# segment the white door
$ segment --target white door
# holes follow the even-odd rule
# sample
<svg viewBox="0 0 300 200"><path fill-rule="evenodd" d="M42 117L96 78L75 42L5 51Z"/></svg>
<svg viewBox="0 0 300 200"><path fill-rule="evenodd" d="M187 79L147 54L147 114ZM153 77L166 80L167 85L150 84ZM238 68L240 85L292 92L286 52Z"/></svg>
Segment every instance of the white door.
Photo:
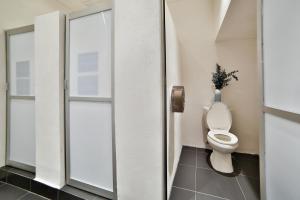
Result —
<svg viewBox="0 0 300 200"><path fill-rule="evenodd" d="M34 89L34 37L33 26L29 26L6 31L7 49L7 81L8 85L7 96L7 149L6 164L29 171L34 171L35 161L35 135L34 126L35 128L34 120L35 116L34 114L35 110Z"/></svg>
<svg viewBox="0 0 300 200"><path fill-rule="evenodd" d="M113 127L113 98L111 52L111 26L112 14L111 10L104 10L99 12L80 15L71 16L68 22L69 29L68 56L67 78L69 85L66 96L67 118L67 176L69 184L80 188L109 198L113 198L114 188Z"/></svg>
<svg viewBox="0 0 300 200"><path fill-rule="evenodd" d="M265 183L265 189L266 199L271 200L299 200L300 198L300 135L300 0L263 0L263 7L262 11L263 19L263 48L264 108L264 145L265 157L263 160L265 167L263 172Z"/></svg>

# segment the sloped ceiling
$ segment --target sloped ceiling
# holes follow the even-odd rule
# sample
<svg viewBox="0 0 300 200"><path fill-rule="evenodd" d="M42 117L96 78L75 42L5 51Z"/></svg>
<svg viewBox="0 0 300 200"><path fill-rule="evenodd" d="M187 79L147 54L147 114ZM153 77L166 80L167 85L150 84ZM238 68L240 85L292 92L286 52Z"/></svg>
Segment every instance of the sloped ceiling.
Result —
<svg viewBox="0 0 300 200"><path fill-rule="evenodd" d="M227 40L234 39L245 39L256 38L257 32L257 4L256 0L232 0L230 4L229 8L226 14L223 22L220 29L217 37L217 41Z"/></svg>
<svg viewBox="0 0 300 200"><path fill-rule="evenodd" d="M69 9L75 11L73 10L78 10L90 7L92 6L101 4L110 1L108 0L55 0L62 4L69 8Z"/></svg>

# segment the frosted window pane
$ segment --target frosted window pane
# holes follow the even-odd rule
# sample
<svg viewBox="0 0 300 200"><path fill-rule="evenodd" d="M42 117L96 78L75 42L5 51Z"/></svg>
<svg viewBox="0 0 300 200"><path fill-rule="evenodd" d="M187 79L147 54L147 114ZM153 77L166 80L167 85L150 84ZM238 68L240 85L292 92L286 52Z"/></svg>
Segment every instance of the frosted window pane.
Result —
<svg viewBox="0 0 300 200"><path fill-rule="evenodd" d="M18 79L17 77L16 82L17 80L16 87L16 95L22 95L22 96L26 95L30 95L30 79Z"/></svg>
<svg viewBox="0 0 300 200"><path fill-rule="evenodd" d="M106 11L104 12L95 14L71 20L70 23L70 96L88 96L107 97L111 97L111 11ZM95 84L92 88L97 90L97 92L92 91L83 92L84 87L77 83L79 79L84 75L94 75L98 77L96 81L92 82ZM90 84L88 88L91 88Z"/></svg>
<svg viewBox="0 0 300 200"><path fill-rule="evenodd" d="M112 133L111 110L111 103L83 102L70 102L70 174L72 179L98 187L106 190L113 191L113 177L112 154Z"/></svg>
<svg viewBox="0 0 300 200"><path fill-rule="evenodd" d="M98 88L98 77L94 75L89 75L91 76L84 76L78 77L78 94L82 96L97 96Z"/></svg>
<svg viewBox="0 0 300 200"><path fill-rule="evenodd" d="M34 104L34 100L18 100L12 99L10 106L10 123L9 127L10 133L10 151L9 158L10 160L25 164L32 166L35 166L35 133L34 129L35 125L34 122L35 114L34 116L35 109Z"/></svg>
<svg viewBox="0 0 300 200"><path fill-rule="evenodd" d="M9 36L9 56L10 88L10 94L12 95L33 96L34 94L34 72L33 74L34 68L34 32L29 32L27 33L23 33ZM27 78L27 81L23 80L18 81L20 77L21 78ZM21 82L27 85L21 86Z"/></svg>
<svg viewBox="0 0 300 200"><path fill-rule="evenodd" d="M98 64L98 53L96 52L92 52L94 53L88 53L80 54L79 57L78 71L79 73L86 72L97 72Z"/></svg>
<svg viewBox="0 0 300 200"><path fill-rule="evenodd" d="M19 78L29 78L30 76L30 65L29 61L20 61L22 62L17 62L16 65L16 77Z"/></svg>
<svg viewBox="0 0 300 200"><path fill-rule="evenodd" d="M291 3L287 1L277 0L268 0L264 2L264 20L263 26L264 32L264 80L265 102L266 106L272 107L293 112L300 113L300 77L299 79L300 69L299 65L300 61L300 20L300 1L294 1Z"/></svg>
<svg viewBox="0 0 300 200"><path fill-rule="evenodd" d="M300 200L299 184L300 176L299 172L300 166L299 154L300 150L300 124L283 119L269 114L265 114L265 138L266 142L265 146L266 150L266 174L267 192L267 196L269 200L281 200L285 199L292 200Z"/></svg>

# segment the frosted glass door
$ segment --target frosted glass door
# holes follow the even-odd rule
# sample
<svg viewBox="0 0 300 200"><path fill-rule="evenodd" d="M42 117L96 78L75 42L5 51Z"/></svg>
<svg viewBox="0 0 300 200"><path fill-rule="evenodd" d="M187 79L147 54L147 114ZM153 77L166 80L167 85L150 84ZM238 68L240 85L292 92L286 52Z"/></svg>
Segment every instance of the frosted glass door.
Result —
<svg viewBox="0 0 300 200"><path fill-rule="evenodd" d="M263 0L263 40L264 70L264 109L265 133L264 137L265 141L264 145L265 149L265 162L266 199L271 200L280 200L284 199L293 200L300 200L299 184L300 176L299 170L300 168L300 159L299 159L300 145L300 80L299 76L300 72L300 12L300 1Z"/></svg>
<svg viewBox="0 0 300 200"><path fill-rule="evenodd" d="M67 135L68 145L67 150L68 164L67 169L68 183L76 187L111 198L113 197L113 168L113 113L112 80L111 51L111 10L101 11L101 12L75 18L69 20L69 55L68 62L67 77L69 84L67 95L68 130Z"/></svg>
<svg viewBox="0 0 300 200"><path fill-rule="evenodd" d="M7 103L7 160L7 165L9 165L30 171L34 171L35 161L35 147L34 114L35 110L34 105L34 39L33 26L29 26L12 30L6 32L7 40L7 77L8 82Z"/></svg>

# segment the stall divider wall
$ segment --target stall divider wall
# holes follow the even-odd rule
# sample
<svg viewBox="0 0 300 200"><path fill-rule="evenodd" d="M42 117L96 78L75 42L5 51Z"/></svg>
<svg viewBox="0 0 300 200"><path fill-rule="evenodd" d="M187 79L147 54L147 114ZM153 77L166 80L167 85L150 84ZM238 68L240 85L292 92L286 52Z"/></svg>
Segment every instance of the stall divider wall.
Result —
<svg viewBox="0 0 300 200"><path fill-rule="evenodd" d="M116 143L117 171L118 200L161 200L166 199L165 149L165 114L164 100L165 90L165 76L163 26L163 1L159 0L115 0L113 8L114 10L114 57L115 91L115 109Z"/></svg>
<svg viewBox="0 0 300 200"><path fill-rule="evenodd" d="M65 21L65 17L61 12L58 11L36 17L35 22L35 42L36 86L35 91L36 97L36 124L35 128L36 132L36 180L52 187L57 188L62 188L65 184L65 159L64 106L64 61Z"/></svg>

